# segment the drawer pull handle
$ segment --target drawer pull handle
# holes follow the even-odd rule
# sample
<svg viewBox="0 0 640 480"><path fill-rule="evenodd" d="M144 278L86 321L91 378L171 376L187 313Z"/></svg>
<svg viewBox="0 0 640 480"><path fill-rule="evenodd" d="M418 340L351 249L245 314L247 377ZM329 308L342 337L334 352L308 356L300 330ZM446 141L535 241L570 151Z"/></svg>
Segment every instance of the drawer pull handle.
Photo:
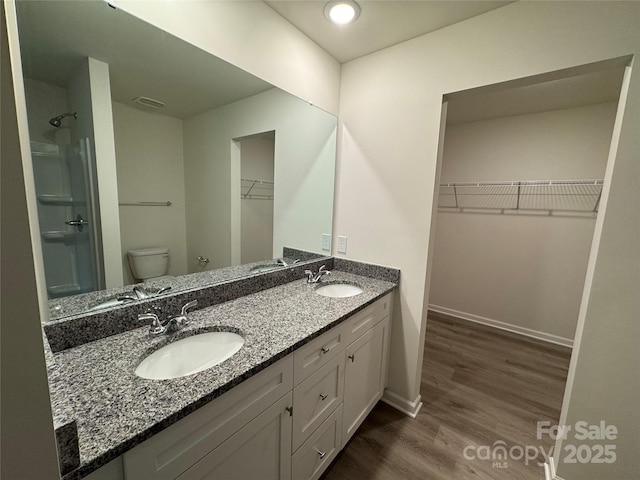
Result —
<svg viewBox="0 0 640 480"><path fill-rule="evenodd" d="M320 397L323 402L328 396L327 394L320 394Z"/></svg>
<svg viewBox="0 0 640 480"><path fill-rule="evenodd" d="M321 350L322 354L325 354L329 352L330 351L329 349L325 347L321 347Z"/></svg>
<svg viewBox="0 0 640 480"><path fill-rule="evenodd" d="M348 355L348 357L353 363L355 360L355 356L353 353L352 355Z"/></svg>
<svg viewBox="0 0 640 480"><path fill-rule="evenodd" d="M287 408L286 406L286 411L290 413L289 414L291 417L293 413L293 408L292 406L288 406Z"/></svg>
<svg viewBox="0 0 640 480"><path fill-rule="evenodd" d="M317 449L315 449L318 454L321 459L325 457L326 456L326 452L322 452Z"/></svg>

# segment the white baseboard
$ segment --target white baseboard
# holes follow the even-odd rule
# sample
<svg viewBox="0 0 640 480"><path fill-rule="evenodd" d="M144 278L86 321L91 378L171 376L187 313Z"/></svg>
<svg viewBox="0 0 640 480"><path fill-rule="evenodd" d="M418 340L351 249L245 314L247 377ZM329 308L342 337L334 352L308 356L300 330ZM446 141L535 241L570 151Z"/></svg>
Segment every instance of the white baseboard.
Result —
<svg viewBox="0 0 640 480"><path fill-rule="evenodd" d="M545 480L563 480L561 477L557 476L554 462L553 457L550 457L548 463L544 463Z"/></svg>
<svg viewBox="0 0 640 480"><path fill-rule="evenodd" d="M451 316L461 319L493 327L534 338L543 341L571 348L573 347L573 339L566 338L531 329L510 324L500 321L484 317L477 315L459 311L445 307L429 304L429 310Z"/></svg>
<svg viewBox="0 0 640 480"><path fill-rule="evenodd" d="M381 399L381 400L399 411L415 419L423 404L419 394L414 401L410 401L386 389L385 390Z"/></svg>

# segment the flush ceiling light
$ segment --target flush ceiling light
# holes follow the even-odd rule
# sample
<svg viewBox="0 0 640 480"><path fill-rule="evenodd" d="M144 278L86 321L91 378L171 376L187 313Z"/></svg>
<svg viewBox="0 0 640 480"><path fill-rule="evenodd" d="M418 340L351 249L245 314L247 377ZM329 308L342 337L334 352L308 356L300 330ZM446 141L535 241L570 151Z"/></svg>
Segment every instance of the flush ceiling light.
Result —
<svg viewBox="0 0 640 480"><path fill-rule="evenodd" d="M345 25L351 23L357 19L360 13L360 6L355 1L349 0L339 0L328 2L324 9L325 17L331 22L338 25Z"/></svg>

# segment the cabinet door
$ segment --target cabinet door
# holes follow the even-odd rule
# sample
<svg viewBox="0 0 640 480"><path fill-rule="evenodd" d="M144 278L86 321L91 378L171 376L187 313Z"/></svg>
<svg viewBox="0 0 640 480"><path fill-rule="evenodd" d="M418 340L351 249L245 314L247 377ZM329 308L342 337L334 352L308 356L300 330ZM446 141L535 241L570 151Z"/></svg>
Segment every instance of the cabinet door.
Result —
<svg viewBox="0 0 640 480"><path fill-rule="evenodd" d="M389 326L388 317L368 331L346 348L343 433L342 439L343 445L348 441L367 415L382 396L384 388L384 382L386 355L385 349Z"/></svg>
<svg viewBox="0 0 640 480"><path fill-rule="evenodd" d="M127 452L123 455L125 479L130 480L172 480L194 465L206 455L219 446L291 390L293 385L293 355L288 355L230 390Z"/></svg>
<svg viewBox="0 0 640 480"><path fill-rule="evenodd" d="M292 406L292 395L289 393L245 426L214 450L177 478L181 480L209 479L214 480L246 480L250 479L273 480L291 480L291 432L292 422L289 410Z"/></svg>

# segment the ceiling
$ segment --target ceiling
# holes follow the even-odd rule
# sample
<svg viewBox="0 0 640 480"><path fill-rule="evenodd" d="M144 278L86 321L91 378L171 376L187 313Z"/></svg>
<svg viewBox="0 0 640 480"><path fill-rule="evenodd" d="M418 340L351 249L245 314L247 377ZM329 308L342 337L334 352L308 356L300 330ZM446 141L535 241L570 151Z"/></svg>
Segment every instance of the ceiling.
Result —
<svg viewBox="0 0 640 480"><path fill-rule="evenodd" d="M138 96L152 97L165 102L167 106L158 112L179 118L186 118L270 89L271 85L203 51L121 11L110 8L103 2L22 1L17 3L25 76L64 87L87 55L109 64L113 100L126 104ZM306 33L339 52L333 54L343 59L364 54L501 6L510 2L458 1L435 2L429 1L361 1L362 13L357 22L346 29L329 23L322 14L325 2L312 0L300 1L266 0L273 8L294 18L305 17L296 24ZM489 92L463 92L449 96L448 123L460 123L614 101L618 98L624 68L617 68L525 86L501 85L491 87Z"/></svg>
<svg viewBox="0 0 640 480"><path fill-rule="evenodd" d="M263 0L273 9L340 62L344 63L354 59L436 30L465 20L511 3L511 1L493 1L475 0L471 1L453 0L434 1L430 0L358 0L361 10L360 16L354 24L341 26L330 23L324 16L324 8L328 0Z"/></svg>
<svg viewBox="0 0 640 480"><path fill-rule="evenodd" d="M271 89L272 85L200 49L122 11L111 8L103 1L18 1L17 5L20 40L25 77L64 87L88 56L109 64L112 99L129 105L133 98L140 96L152 97L167 104L157 112L183 119Z"/></svg>
<svg viewBox="0 0 640 480"><path fill-rule="evenodd" d="M624 73L624 66L617 67L529 85L514 87L508 82L504 84L491 86L488 92L464 92L448 95L447 123L451 124L469 122L578 107L588 105L617 101L619 97Z"/></svg>

